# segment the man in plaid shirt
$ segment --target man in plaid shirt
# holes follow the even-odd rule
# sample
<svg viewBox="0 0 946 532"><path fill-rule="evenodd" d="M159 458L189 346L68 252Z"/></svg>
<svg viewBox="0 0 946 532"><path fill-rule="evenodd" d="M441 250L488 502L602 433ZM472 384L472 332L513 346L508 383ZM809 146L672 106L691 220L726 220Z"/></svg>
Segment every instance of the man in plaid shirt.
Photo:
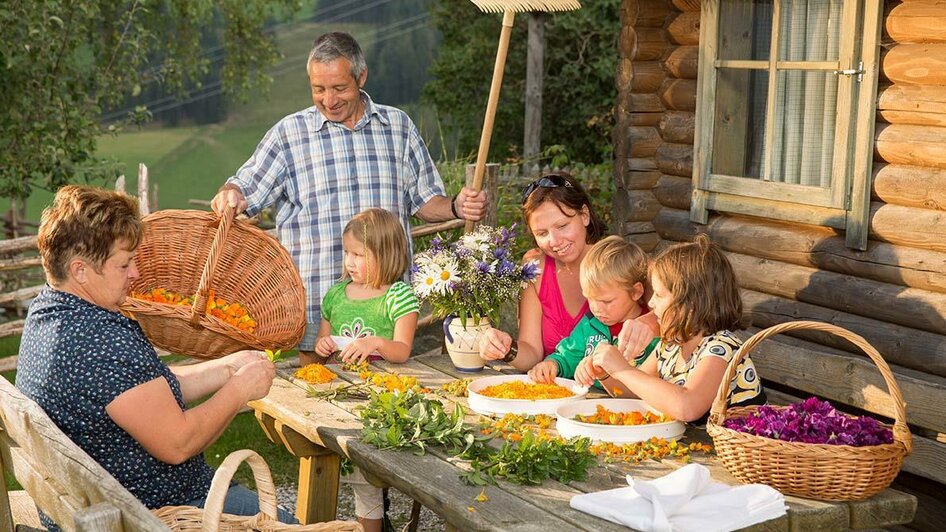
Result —
<svg viewBox="0 0 946 532"><path fill-rule="evenodd" d="M353 36L335 31L316 38L307 66L314 106L285 117L266 134L249 160L223 185L212 201L214 212L221 213L227 204L251 216L273 204L279 240L288 250L300 272L308 296L306 332L299 346L301 363L305 364L318 360L313 346L320 322L321 297L341 277L343 261L341 234L346 223L356 214L370 207L382 207L399 216L408 235L411 214L431 223L458 218L478 221L486 211L486 195L465 187L452 198L446 196L444 186L417 128L403 110L374 103L363 89L368 75L363 52Z"/></svg>

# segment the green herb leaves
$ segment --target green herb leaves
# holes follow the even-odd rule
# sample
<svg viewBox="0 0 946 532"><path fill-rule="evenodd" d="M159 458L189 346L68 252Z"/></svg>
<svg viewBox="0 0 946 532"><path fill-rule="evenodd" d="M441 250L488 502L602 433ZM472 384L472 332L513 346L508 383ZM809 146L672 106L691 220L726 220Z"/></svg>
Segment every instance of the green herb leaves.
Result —
<svg viewBox="0 0 946 532"><path fill-rule="evenodd" d="M539 436L528 430L517 444L507 441L497 450L472 457L471 469L460 477L466 482L475 485L495 484L498 477L514 483L529 485L538 485L550 478L566 483L575 480L583 480L587 478L587 470L597 462L589 449L590 441L585 438L575 438L570 440L552 439Z"/></svg>
<svg viewBox="0 0 946 532"><path fill-rule="evenodd" d="M464 424L462 408L457 404L449 415L440 402L426 398L423 394L408 390L404 392L371 392L370 402L361 410L360 415L363 422L363 440L382 449L414 449L415 454L424 454L429 444L439 445L450 450L454 454L463 453L479 441L472 429Z"/></svg>

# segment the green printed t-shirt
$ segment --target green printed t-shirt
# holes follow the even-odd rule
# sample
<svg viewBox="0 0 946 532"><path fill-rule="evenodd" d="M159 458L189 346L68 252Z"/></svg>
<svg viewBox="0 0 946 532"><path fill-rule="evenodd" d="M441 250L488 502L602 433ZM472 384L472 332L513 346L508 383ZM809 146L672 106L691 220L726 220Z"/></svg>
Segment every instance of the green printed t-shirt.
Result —
<svg viewBox="0 0 946 532"><path fill-rule="evenodd" d="M356 338L376 336L390 340L393 339L394 327L398 319L410 313L419 311L419 305L411 287L402 281L396 281L384 294L371 298L358 300L349 298L346 294L346 286L351 283L350 279L336 284L327 292L322 301L322 317L330 323L332 335Z"/></svg>

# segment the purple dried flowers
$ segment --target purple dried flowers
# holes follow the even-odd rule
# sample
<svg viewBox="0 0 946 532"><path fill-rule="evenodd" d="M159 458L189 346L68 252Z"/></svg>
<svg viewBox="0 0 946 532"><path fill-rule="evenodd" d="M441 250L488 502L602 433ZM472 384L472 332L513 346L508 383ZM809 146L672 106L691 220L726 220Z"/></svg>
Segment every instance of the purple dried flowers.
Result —
<svg viewBox="0 0 946 532"><path fill-rule="evenodd" d="M776 408L768 405L759 407L754 413L744 417L726 419L723 424L726 428L755 435L791 442L858 446L867 446L893 443L893 435L891 430L872 417L866 416L851 416L838 411L827 401L822 401L814 396L804 401L792 404L783 408Z"/></svg>

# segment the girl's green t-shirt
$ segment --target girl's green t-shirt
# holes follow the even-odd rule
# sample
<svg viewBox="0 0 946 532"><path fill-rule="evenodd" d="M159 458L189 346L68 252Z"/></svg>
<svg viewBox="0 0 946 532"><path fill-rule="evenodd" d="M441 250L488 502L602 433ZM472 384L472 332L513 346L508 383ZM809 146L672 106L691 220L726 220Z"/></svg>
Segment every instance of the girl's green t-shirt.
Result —
<svg viewBox="0 0 946 532"><path fill-rule="evenodd" d="M389 340L393 339L394 327L398 319L410 313L419 311L419 305L411 287L402 281L396 281L384 294L371 298L358 300L349 298L346 294L346 286L352 282L348 279L333 286L325 295L322 302L322 315L331 325L331 335L359 338L370 336L378 336Z"/></svg>

